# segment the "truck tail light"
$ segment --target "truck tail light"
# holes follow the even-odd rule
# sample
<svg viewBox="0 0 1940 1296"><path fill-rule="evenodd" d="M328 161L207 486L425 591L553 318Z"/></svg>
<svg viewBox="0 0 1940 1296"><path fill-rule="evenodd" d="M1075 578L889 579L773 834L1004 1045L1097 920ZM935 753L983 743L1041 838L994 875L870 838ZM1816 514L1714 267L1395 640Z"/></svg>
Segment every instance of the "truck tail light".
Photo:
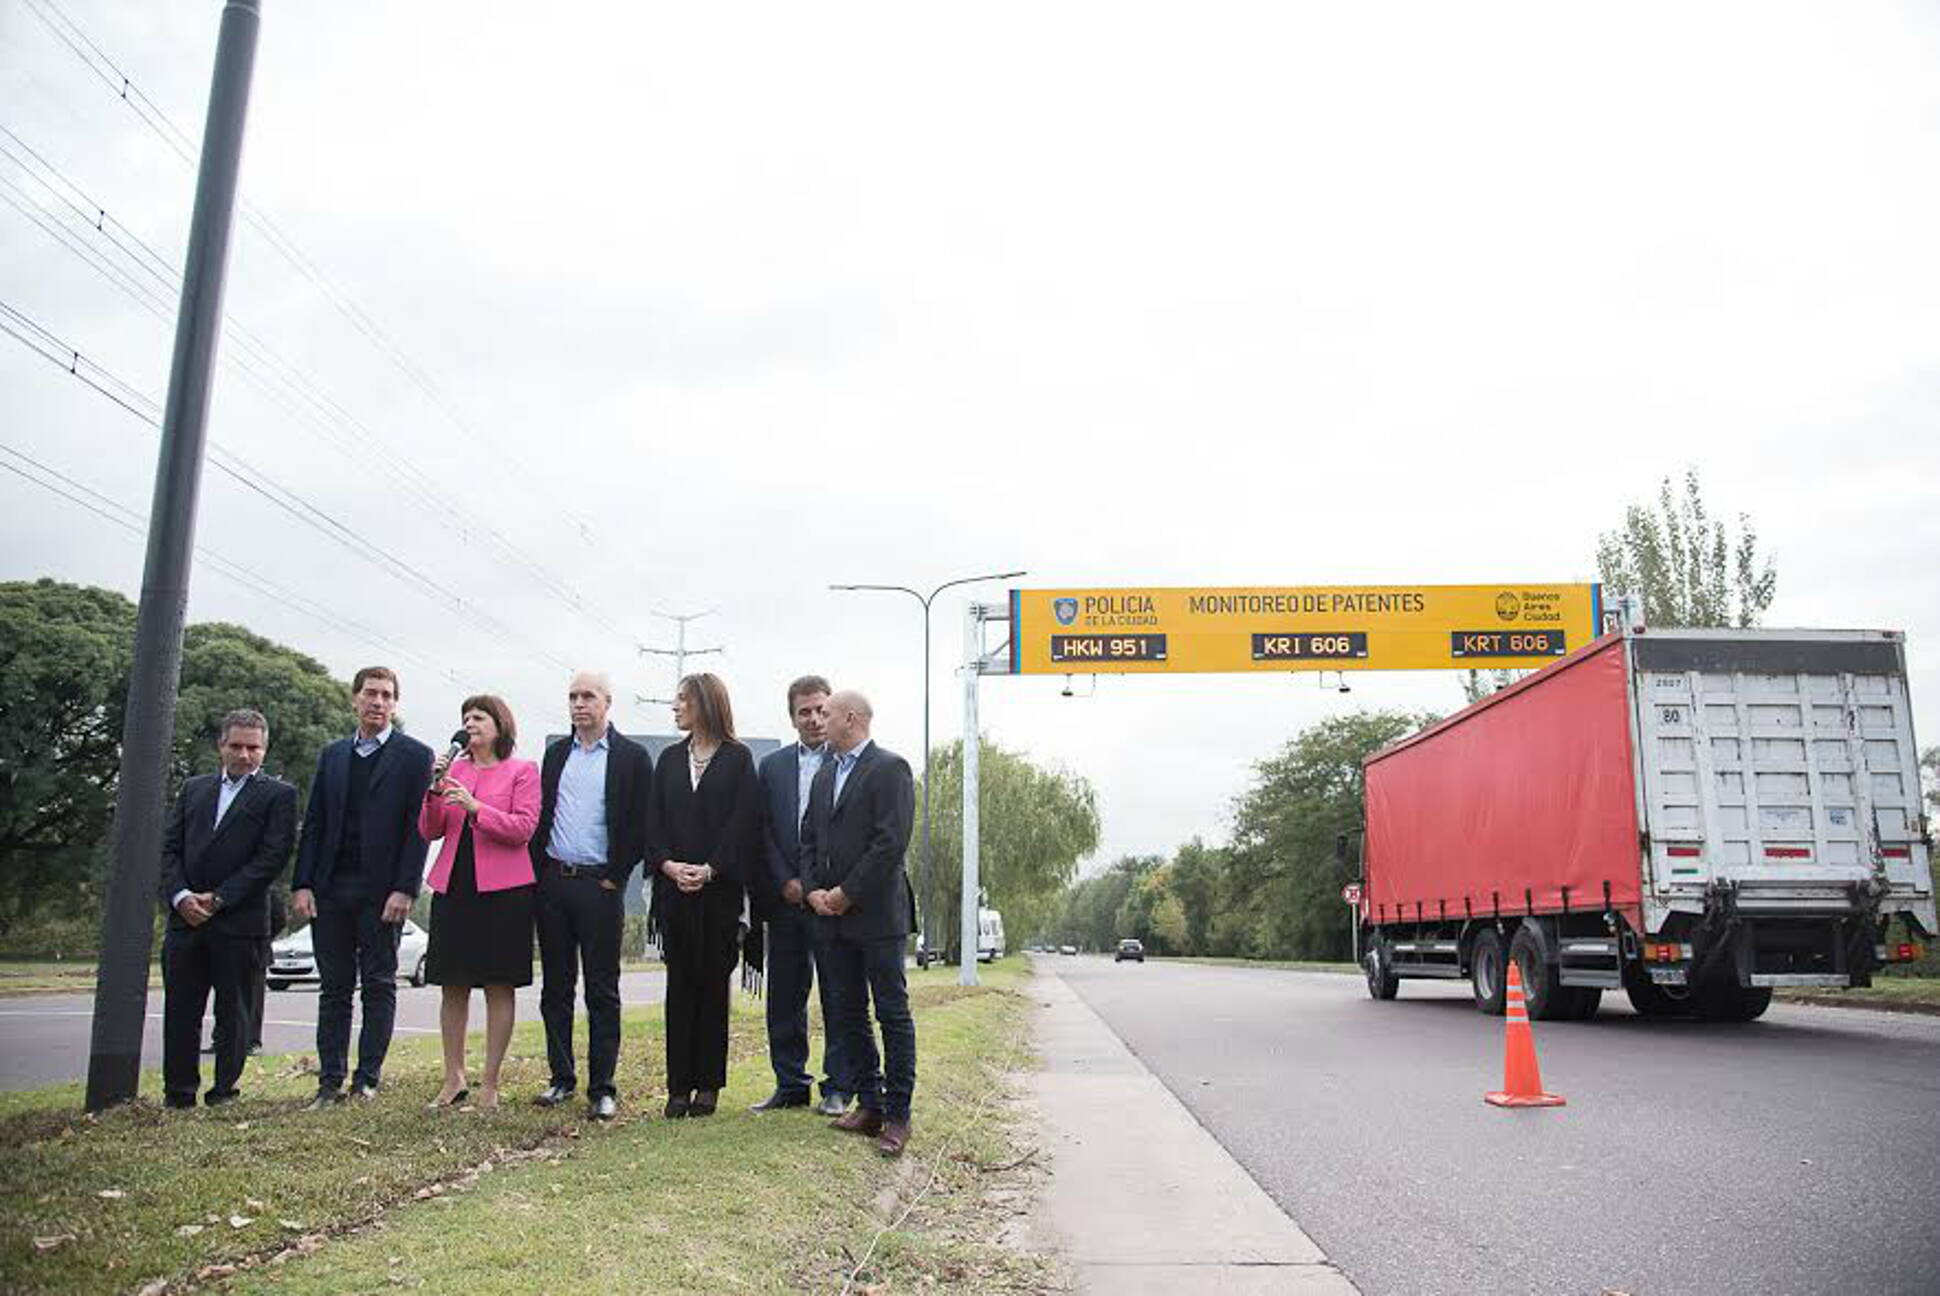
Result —
<svg viewBox="0 0 1940 1296"><path fill-rule="evenodd" d="M1895 950L1895 960L1908 962L1917 961L1923 957L1924 951L1920 945L1908 942L1897 946Z"/></svg>
<svg viewBox="0 0 1940 1296"><path fill-rule="evenodd" d="M1646 942L1643 948L1644 958L1648 961L1663 963L1675 962L1689 957L1688 946L1670 942Z"/></svg>
<svg viewBox="0 0 1940 1296"><path fill-rule="evenodd" d="M1693 845L1675 845L1667 847L1666 856L1678 858L1698 858L1701 854L1701 847Z"/></svg>
<svg viewBox="0 0 1940 1296"><path fill-rule="evenodd" d="M1886 846L1881 848L1881 855L1888 858L1905 859L1910 858L1910 848L1905 846Z"/></svg>
<svg viewBox="0 0 1940 1296"><path fill-rule="evenodd" d="M1810 859L1810 849L1802 846L1770 846L1765 848L1764 855L1769 858L1784 859Z"/></svg>

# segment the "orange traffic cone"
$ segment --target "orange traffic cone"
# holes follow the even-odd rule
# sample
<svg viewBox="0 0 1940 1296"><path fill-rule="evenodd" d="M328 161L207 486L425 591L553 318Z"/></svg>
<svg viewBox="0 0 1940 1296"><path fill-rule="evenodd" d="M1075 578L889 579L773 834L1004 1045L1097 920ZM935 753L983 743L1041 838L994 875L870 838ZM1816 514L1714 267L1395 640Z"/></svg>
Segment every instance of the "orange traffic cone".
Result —
<svg viewBox="0 0 1940 1296"><path fill-rule="evenodd" d="M1565 1105L1566 1100L1560 1096L1544 1092L1525 1001L1518 960L1506 959L1508 974L1505 1011L1506 1027L1505 1082L1503 1091L1487 1093L1484 1102L1501 1107L1548 1107Z"/></svg>

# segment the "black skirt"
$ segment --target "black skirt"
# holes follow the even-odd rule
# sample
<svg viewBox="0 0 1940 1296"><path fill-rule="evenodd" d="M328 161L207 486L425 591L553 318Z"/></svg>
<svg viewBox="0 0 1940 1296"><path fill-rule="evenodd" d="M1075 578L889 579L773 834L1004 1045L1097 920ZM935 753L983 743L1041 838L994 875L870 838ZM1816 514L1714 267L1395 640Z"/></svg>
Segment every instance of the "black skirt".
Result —
<svg viewBox="0 0 1940 1296"><path fill-rule="evenodd" d="M467 822L459 843L445 892L432 896L426 980L442 986L526 986L531 985L536 885L482 893L477 888L472 825Z"/></svg>

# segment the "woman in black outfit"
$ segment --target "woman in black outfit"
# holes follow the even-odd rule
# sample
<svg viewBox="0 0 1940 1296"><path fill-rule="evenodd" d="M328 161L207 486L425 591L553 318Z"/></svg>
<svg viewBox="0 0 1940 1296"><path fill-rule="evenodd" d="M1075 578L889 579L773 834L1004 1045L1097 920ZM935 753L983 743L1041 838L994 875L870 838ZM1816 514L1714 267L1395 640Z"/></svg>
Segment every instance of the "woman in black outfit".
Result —
<svg viewBox="0 0 1940 1296"><path fill-rule="evenodd" d="M712 1115L725 1082L731 976L739 955L745 884L759 844L760 788L751 751L735 739L730 702L724 684L711 673L699 673L680 681L673 709L674 723L689 737L661 754L654 771L646 860L653 882L651 922L658 932L667 972L665 1022L669 1093L665 1113L669 1118Z"/></svg>

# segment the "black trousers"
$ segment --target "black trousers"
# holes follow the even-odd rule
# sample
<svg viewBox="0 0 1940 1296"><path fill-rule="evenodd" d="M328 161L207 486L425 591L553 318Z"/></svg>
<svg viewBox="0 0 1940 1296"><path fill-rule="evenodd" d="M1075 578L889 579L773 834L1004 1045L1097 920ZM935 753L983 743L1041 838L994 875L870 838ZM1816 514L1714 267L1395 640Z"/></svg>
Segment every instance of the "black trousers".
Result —
<svg viewBox="0 0 1940 1296"><path fill-rule="evenodd" d="M804 909L787 907L769 920L766 972L766 1018L771 1063L779 1092L794 1094L809 1092L813 1078L807 1068L810 1048L807 1007L811 987L819 985L824 1025L822 1093L845 1099L854 1092L842 1038L835 1030L829 978L819 971L820 956L814 945L810 920L814 916Z"/></svg>
<svg viewBox="0 0 1940 1296"><path fill-rule="evenodd" d="M355 1082L376 1088L392 1036L395 1017L397 959L402 925L381 921L382 901L352 891L319 894L313 925L313 949L320 981L316 1038L321 1089L333 1091L342 1087L349 1064L353 989L359 993L362 1011Z"/></svg>
<svg viewBox="0 0 1940 1296"><path fill-rule="evenodd" d="M576 1087L574 1044L574 1002L577 979L583 967L585 982L584 994L589 1028L587 1091L588 1097L615 1096L614 1077L621 1040L620 956L624 923L624 893L604 887L596 877L567 877L549 860L538 885L536 914L543 978L540 1003L552 1084L570 1090Z"/></svg>
<svg viewBox="0 0 1940 1296"><path fill-rule="evenodd" d="M271 941L267 939L257 942L256 959L250 979L249 993L250 1007L250 1026L247 1047L252 1050L260 1050L266 1009L266 990L267 970L271 963Z"/></svg>
<svg viewBox="0 0 1940 1296"><path fill-rule="evenodd" d="M720 1090L726 1082L731 974L739 958L740 887L716 883L700 894L673 896L659 912L667 974L665 1020L669 1094L681 1097L696 1090Z"/></svg>
<svg viewBox="0 0 1940 1296"><path fill-rule="evenodd" d="M908 1122L917 1074L917 1040L907 992L904 964L905 938L900 936L859 941L829 934L825 927L820 933L823 974L829 982L835 1007L833 1029L844 1041L858 1104L893 1121ZM870 1017L871 1002L883 1042L880 1055Z"/></svg>
<svg viewBox="0 0 1940 1296"><path fill-rule="evenodd" d="M163 1035L163 1083L168 1099L193 1103L200 1085L199 1059L203 1018L213 993L215 1008L214 1043L214 1079L210 1094L218 1097L233 1094L244 1067L250 1026L249 983L258 952L257 939L213 932L206 927L182 928L170 924L163 942L164 1012Z"/></svg>

